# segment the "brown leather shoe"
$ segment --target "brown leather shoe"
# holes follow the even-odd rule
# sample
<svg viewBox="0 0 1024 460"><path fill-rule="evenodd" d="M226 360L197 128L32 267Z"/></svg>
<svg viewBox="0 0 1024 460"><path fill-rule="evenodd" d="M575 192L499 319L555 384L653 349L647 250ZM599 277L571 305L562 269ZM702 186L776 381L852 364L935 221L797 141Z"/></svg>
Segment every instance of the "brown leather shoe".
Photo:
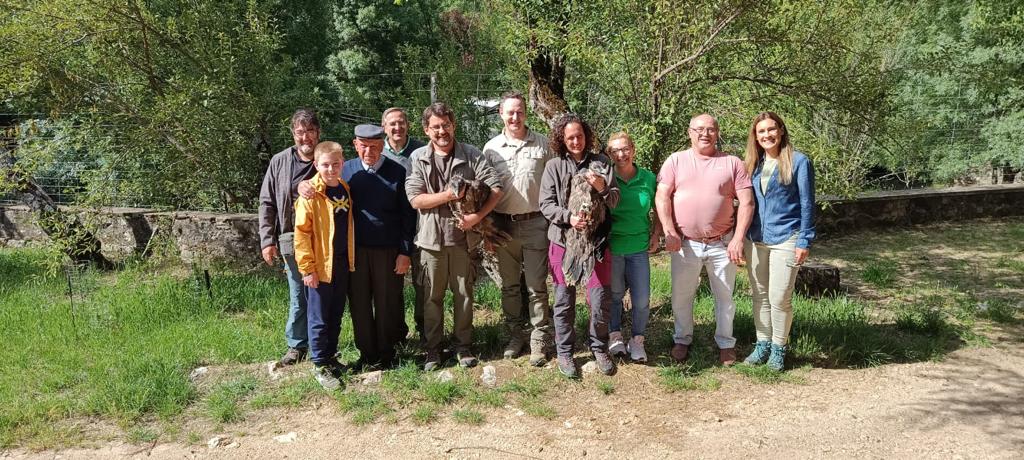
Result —
<svg viewBox="0 0 1024 460"><path fill-rule="evenodd" d="M287 366L294 365L300 362L306 358L308 348L293 348L291 346L279 361L282 366Z"/></svg>
<svg viewBox="0 0 1024 460"><path fill-rule="evenodd" d="M671 351L671 356L676 362L681 363L685 362L688 357L688 351L689 345L675 343Z"/></svg>
<svg viewBox="0 0 1024 460"><path fill-rule="evenodd" d="M735 348L726 348L724 349L720 349L719 354L719 361L722 366L728 367L733 365L736 361L737 357L736 353Z"/></svg>

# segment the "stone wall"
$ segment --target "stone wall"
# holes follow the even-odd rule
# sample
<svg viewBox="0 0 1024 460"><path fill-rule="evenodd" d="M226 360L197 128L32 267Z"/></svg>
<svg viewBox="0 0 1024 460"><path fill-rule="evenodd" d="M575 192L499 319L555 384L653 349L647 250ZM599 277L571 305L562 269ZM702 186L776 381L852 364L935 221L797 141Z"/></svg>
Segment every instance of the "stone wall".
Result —
<svg viewBox="0 0 1024 460"><path fill-rule="evenodd" d="M96 211L75 210L89 225L94 227L102 243L102 252L113 260L122 260L134 254L141 254L150 249L151 242L167 242L185 263L200 263L211 262L226 263L240 267L249 267L263 262L260 255L257 217L252 214L221 214L201 212L160 212L146 209L128 208L109 208ZM0 246L10 246L15 247L47 241L47 237L38 226L28 208L23 206L0 206Z"/></svg>
<svg viewBox="0 0 1024 460"><path fill-rule="evenodd" d="M1024 184L1010 184L939 189L925 189L869 193L852 200L826 200L819 205L825 209L819 211L816 226L821 238L825 238L873 228L883 228L988 217L1024 216Z"/></svg>
<svg viewBox="0 0 1024 460"><path fill-rule="evenodd" d="M199 212L162 212L133 208L111 208L98 211L77 209L81 216L96 227L106 256L118 261L130 255L143 253L152 241L167 241L185 263L217 262L247 268L261 263L257 219L255 214L222 214ZM825 200L821 206L826 209L819 213L817 226L821 239L873 228L883 228L987 217L1024 216L1024 184L870 193L853 200ZM47 237L35 223L29 210L22 206L0 206L0 246L19 246L46 241Z"/></svg>

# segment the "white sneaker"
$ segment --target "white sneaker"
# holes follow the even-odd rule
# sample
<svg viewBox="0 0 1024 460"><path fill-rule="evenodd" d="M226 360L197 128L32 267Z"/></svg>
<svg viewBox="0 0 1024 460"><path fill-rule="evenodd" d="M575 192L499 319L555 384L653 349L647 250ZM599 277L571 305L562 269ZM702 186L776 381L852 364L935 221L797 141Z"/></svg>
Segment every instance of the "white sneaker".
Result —
<svg viewBox="0 0 1024 460"><path fill-rule="evenodd" d="M647 363L647 357L644 346L644 336L638 335L632 337L629 342L628 347L631 360L637 363Z"/></svg>
<svg viewBox="0 0 1024 460"><path fill-rule="evenodd" d="M621 332L611 332L609 335L609 345L608 350L610 354L617 357L624 356L627 354L626 348Z"/></svg>
<svg viewBox="0 0 1024 460"><path fill-rule="evenodd" d="M314 366L313 373L315 379L325 390L332 391L339 389L341 386L340 380L334 375L330 366Z"/></svg>

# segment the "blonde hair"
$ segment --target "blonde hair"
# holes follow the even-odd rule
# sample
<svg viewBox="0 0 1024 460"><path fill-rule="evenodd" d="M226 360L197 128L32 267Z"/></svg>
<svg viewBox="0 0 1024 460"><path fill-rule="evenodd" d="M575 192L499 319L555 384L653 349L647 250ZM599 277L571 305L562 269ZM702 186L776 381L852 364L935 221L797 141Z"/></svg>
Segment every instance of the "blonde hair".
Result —
<svg viewBox="0 0 1024 460"><path fill-rule="evenodd" d="M765 151L757 140L756 131L757 124L765 120L774 120L781 132L779 142L781 146L778 158L778 167L780 183L787 185L792 182L793 160L793 148L791 144L788 131L781 117L772 111L765 111L757 115L753 121L748 136L744 162L748 174L752 176L757 165L765 154Z"/></svg>
<svg viewBox="0 0 1024 460"><path fill-rule="evenodd" d="M337 156L344 160L343 148L339 143L332 141L320 142L315 148L314 153L314 161L318 161L321 156L329 154Z"/></svg>
<svg viewBox="0 0 1024 460"><path fill-rule="evenodd" d="M627 140L631 148L635 149L635 144L631 137L627 132L623 131L619 131L610 135L606 143L606 155L610 156L610 145L613 141L623 139Z"/></svg>

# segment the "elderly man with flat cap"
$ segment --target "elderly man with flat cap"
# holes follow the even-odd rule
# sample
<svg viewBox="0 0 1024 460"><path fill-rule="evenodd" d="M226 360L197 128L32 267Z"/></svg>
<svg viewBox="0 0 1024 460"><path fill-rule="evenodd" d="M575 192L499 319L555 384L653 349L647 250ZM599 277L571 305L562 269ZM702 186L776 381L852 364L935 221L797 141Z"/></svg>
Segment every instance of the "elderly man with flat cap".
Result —
<svg viewBox="0 0 1024 460"><path fill-rule="evenodd" d="M406 169L400 164L382 154L384 147L384 132L380 126L365 124L356 126L353 143L358 157L345 162L341 178L349 184L353 200L355 235L355 270L350 276L349 296L355 343L361 354L357 367L393 367L396 363L396 344L403 339L406 329L404 313L403 282L405 273L410 269L416 225L416 213L410 204L405 191Z"/></svg>

